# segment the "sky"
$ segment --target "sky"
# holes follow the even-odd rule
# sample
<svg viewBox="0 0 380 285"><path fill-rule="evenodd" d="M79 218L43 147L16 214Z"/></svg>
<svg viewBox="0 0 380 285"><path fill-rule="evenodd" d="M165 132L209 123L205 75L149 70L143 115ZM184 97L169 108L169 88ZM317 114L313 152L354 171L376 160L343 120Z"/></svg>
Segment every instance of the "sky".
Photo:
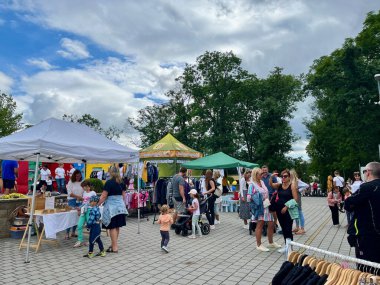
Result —
<svg viewBox="0 0 380 285"><path fill-rule="evenodd" d="M32 0L16 1L0 0L0 91L13 95L25 123L35 124L49 117L62 118L63 114L72 114L80 116L87 113L100 120L104 127L115 125L120 128L126 128L126 119L137 115L139 109L168 100L164 93L175 87L175 78L181 74L186 63L192 64L206 51L233 51L242 61L242 67L264 79L275 66L284 67L284 73L296 75L307 73L314 60L341 47L346 38L355 36L363 29L363 22L368 12L380 10L380 2L372 0L303 0L156 0L124 1L114 0L105 1L91 0ZM308 158L305 149L308 142L304 120L310 118L312 99L308 98L299 105L290 124L300 139L294 143L290 156ZM128 135L121 138L119 142L130 145L138 135L128 128Z"/></svg>

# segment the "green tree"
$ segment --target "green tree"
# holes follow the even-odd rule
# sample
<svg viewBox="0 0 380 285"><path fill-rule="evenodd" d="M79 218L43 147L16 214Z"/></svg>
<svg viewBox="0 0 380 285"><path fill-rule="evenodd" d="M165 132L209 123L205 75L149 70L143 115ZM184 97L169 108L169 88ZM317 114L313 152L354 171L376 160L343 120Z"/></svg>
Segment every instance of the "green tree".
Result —
<svg viewBox="0 0 380 285"><path fill-rule="evenodd" d="M97 119L93 117L89 114L85 114L80 117L76 115L70 114L71 115L64 114L62 118L62 119L66 121L78 123L86 125L91 128L105 136L109 139L112 140L119 138L121 133L122 133L122 130L113 125L106 129L102 128L101 126L101 122Z"/></svg>
<svg viewBox="0 0 380 285"><path fill-rule="evenodd" d="M380 106L374 104L378 97L377 87L373 75L380 72L380 55L379 51L380 41L380 13L369 13L364 23L363 29L356 38L346 40L342 47L334 51L328 56L324 56L314 62L307 77L307 84L305 90L315 98L314 117L305 123L310 133L310 142L307 148L308 153L311 159L311 167L314 172L319 174L323 182L335 169L340 169L342 173L348 176L361 165L365 164L370 161L378 159L378 148L380 133Z"/></svg>
<svg viewBox="0 0 380 285"><path fill-rule="evenodd" d="M11 95L8 95L4 93L1 93L0 98L0 137L6 136L9 135L22 128L22 122L21 124L22 117L22 113L16 113L16 107L17 107L16 103Z"/></svg>

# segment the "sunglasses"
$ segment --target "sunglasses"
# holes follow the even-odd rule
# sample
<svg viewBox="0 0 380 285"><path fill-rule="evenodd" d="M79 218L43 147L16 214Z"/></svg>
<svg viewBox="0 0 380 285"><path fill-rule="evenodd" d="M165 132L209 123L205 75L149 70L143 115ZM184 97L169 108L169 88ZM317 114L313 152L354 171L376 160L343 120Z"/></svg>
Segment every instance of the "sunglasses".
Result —
<svg viewBox="0 0 380 285"><path fill-rule="evenodd" d="M288 178L290 176L288 175L283 175L280 177L284 178Z"/></svg>

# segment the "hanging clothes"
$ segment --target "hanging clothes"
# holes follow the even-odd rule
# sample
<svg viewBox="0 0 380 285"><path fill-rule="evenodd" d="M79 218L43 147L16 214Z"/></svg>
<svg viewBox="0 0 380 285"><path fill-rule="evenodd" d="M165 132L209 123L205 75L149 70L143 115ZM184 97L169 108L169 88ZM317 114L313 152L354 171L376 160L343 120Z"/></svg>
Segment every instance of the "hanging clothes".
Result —
<svg viewBox="0 0 380 285"><path fill-rule="evenodd" d="M148 162L146 161L144 161L144 165L143 166L141 179L145 182L148 182L148 178L147 165Z"/></svg>

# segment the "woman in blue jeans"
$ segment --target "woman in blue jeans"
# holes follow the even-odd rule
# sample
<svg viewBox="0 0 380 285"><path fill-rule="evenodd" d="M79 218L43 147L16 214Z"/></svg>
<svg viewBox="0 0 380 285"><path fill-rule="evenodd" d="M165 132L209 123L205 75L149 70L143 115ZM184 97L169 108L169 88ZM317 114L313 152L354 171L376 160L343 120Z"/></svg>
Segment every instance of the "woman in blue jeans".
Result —
<svg viewBox="0 0 380 285"><path fill-rule="evenodd" d="M84 191L81 185L82 180L82 176L80 171L79 170L75 170L69 181L68 186L67 184L68 198L68 206L75 209L81 206L83 198L83 193ZM75 234L76 226L75 226L66 230L66 235L65 239L69 239L71 237L76 237L78 236ZM71 235L70 237L70 229L71 229Z"/></svg>

